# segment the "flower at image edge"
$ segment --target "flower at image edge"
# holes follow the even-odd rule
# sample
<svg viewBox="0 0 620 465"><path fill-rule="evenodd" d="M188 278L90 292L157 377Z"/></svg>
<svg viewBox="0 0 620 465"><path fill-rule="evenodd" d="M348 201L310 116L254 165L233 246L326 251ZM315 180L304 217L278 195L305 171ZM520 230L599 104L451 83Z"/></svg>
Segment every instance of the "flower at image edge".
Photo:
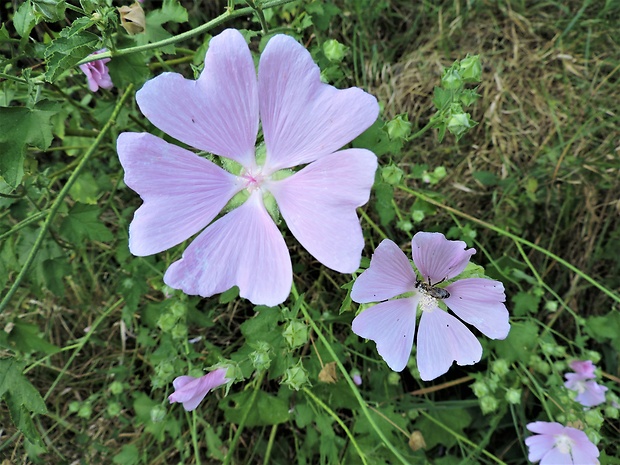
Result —
<svg viewBox="0 0 620 465"><path fill-rule="evenodd" d="M464 242L447 240L442 233L418 232L412 239L412 259L420 274L420 282L427 286L430 281L433 289L418 285L418 278L407 257L395 243L387 239L381 242L373 254L369 268L358 277L353 286L351 294L352 300L359 303L382 302L360 313L352 322L353 332L362 337L375 341L379 353L393 371L402 371L406 366L412 350L418 308L421 312L417 338L417 365L422 380L429 381L447 372L454 360L458 365L469 365L477 363L482 355L482 348L476 337L462 322L440 307L439 302L443 303L462 320L476 327L480 332L493 339L505 339L510 329L508 312L504 304L505 300L504 288L501 282L483 278L466 278L457 280L443 287L435 288L437 284L452 280L465 270L474 249L467 249ZM409 297L393 298L407 292ZM438 297L436 289L441 289L442 297Z"/></svg>
<svg viewBox="0 0 620 465"><path fill-rule="evenodd" d="M599 452L596 446L592 443L584 432L575 428L567 427L555 422L548 422L538 421L526 425L527 429L536 434L525 439L525 443L529 450L528 459L534 463L540 462L540 465L595 465L599 464L598 458Z"/></svg>
<svg viewBox="0 0 620 465"><path fill-rule="evenodd" d="M270 39L260 59L257 79L251 53L241 34L237 30L228 29L212 39L206 56L204 69L198 80L188 80L176 73L165 73L147 82L137 94L137 102L143 114L158 128L189 146L233 160L241 166L239 172L228 172L209 160L147 133L122 133L116 146L125 172L125 183L140 195L144 203L136 212L130 227L129 248L134 255L143 256L161 252L182 242L200 232L184 252L182 258L171 265L164 276L165 283L188 294L209 297L238 285L241 295L256 304L277 305L287 299L292 283L292 265L287 246L265 203L266 199L273 198L291 233L322 264L339 272L352 273L358 268L364 243L356 208L368 201L377 165L376 155L365 149L340 149L375 122L379 110L376 98L357 88L340 90L321 82L319 69L307 51L290 36L276 35ZM264 163L257 160L255 149L260 115L265 145ZM247 195L244 203L216 219L227 204L238 192ZM302 169L289 176L282 176L277 172L305 164Z"/></svg>
<svg viewBox="0 0 620 465"><path fill-rule="evenodd" d="M97 92L100 87L106 89L111 89L113 85L108 68L106 64L112 59L108 58L105 58L103 59L97 60L86 63L79 66L80 70L86 75L89 88L92 92ZM106 49L101 49L88 56L96 55L106 51Z"/></svg>
<svg viewBox="0 0 620 465"><path fill-rule="evenodd" d="M197 378L189 376L181 376L174 379L173 384L175 391L168 398L170 403L181 402L186 411L191 411L197 408L197 407L207 394L211 390L223 385L230 381L226 376L227 368L219 368L201 377Z"/></svg>

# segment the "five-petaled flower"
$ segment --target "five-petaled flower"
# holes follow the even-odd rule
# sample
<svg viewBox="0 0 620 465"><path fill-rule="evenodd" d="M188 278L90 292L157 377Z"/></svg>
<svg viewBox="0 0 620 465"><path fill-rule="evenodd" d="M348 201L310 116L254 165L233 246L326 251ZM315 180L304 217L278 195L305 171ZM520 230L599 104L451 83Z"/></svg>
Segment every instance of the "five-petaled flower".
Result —
<svg viewBox="0 0 620 465"><path fill-rule="evenodd" d="M208 159L147 133L125 133L120 135L117 146L127 185L140 194L144 203L136 212L130 227L129 248L134 255L143 256L163 251L178 244L204 229L186 249L181 259L170 265L164 277L165 283L188 294L208 297L237 285L241 295L256 304L276 305L287 299L292 283L292 263L286 243L271 215L273 199L292 234L321 264L340 272L351 273L358 268L364 243L356 209L367 202L377 166L376 155L365 149L339 149L359 135L377 119L379 109L376 99L358 88L340 90L321 82L319 69L307 51L291 37L279 34L271 38L260 58L257 77L251 53L239 31L228 29L211 40L203 71L198 80L188 80L175 73L165 73L147 82L137 94L137 102L142 112L156 127L189 146L224 157L228 172ZM240 194L248 198L242 204L212 222L233 197L238 200ZM265 149L255 150L260 115ZM289 169L299 165L306 165L292 175Z"/></svg>
<svg viewBox="0 0 620 465"><path fill-rule="evenodd" d="M596 406L605 402L605 392L609 389L601 385L592 380L597 377L594 372L596 367L590 360L581 361L575 360L569 364L574 373L568 373L564 375L566 379L565 387L578 393L575 400L586 407L591 407Z"/></svg>
<svg viewBox="0 0 620 465"><path fill-rule="evenodd" d="M469 365L479 362L483 350L476 337L462 322L440 307L441 301L459 317L492 339L505 339L510 329L508 312L504 304L505 296L502 283L494 280L473 277L457 280L442 287L436 286L453 279L465 270L474 249L466 249L465 242L448 240L440 233L419 232L412 238L412 253L413 261L421 276L418 278L406 256L396 244L389 240L382 241L373 254L369 268L359 276L353 286L351 294L352 300L359 303L382 302L362 312L353 320L352 329L358 335L376 342L378 352L393 371L402 371L407 364L412 349L418 308L421 312L417 340L417 364L422 380L431 380L447 372L454 360L460 365ZM387 300L402 294L412 294L398 299Z"/></svg>
<svg viewBox="0 0 620 465"><path fill-rule="evenodd" d="M89 89L93 92L97 92L100 87L106 89L111 89L113 85L108 68L106 64L112 59L108 58L104 58L83 64L79 66L80 70L86 75ZM100 49L89 56L91 56L99 54L106 51L106 49Z"/></svg>
<svg viewBox="0 0 620 465"><path fill-rule="evenodd" d="M526 425L527 429L536 434L525 439L525 443L529 450L528 460L535 463L540 461L540 465L595 465L599 463L598 458L599 452L596 446L592 443L584 432L575 428L567 427L555 422L537 421Z"/></svg>
<svg viewBox="0 0 620 465"><path fill-rule="evenodd" d="M175 391L168 398L170 403L181 402L186 411L191 411L197 408L208 392L231 381L226 376L227 368L219 368L201 377L197 378L190 376L181 376L174 379L173 384Z"/></svg>

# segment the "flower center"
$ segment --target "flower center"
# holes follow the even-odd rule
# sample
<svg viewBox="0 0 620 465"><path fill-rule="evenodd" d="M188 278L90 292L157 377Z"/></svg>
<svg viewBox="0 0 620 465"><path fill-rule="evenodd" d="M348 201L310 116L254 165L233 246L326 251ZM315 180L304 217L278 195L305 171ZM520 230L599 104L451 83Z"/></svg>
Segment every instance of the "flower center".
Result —
<svg viewBox="0 0 620 465"><path fill-rule="evenodd" d="M573 389L576 391L580 394L584 393L586 390L586 381L582 380L578 380L574 385L576 389Z"/></svg>
<svg viewBox="0 0 620 465"><path fill-rule="evenodd" d="M261 188L261 185L264 181L266 177L262 174L261 167L257 167L259 168L245 170L240 176L245 182L244 187L250 194L256 190Z"/></svg>
<svg viewBox="0 0 620 465"><path fill-rule="evenodd" d="M419 302L419 306L420 310L425 311L432 311L438 308L438 300L422 290L420 292L421 298Z"/></svg>
<svg viewBox="0 0 620 465"><path fill-rule="evenodd" d="M565 454L570 454L572 448L574 444L571 438L564 434L560 434L555 436L555 442L554 446L558 449L560 453Z"/></svg>

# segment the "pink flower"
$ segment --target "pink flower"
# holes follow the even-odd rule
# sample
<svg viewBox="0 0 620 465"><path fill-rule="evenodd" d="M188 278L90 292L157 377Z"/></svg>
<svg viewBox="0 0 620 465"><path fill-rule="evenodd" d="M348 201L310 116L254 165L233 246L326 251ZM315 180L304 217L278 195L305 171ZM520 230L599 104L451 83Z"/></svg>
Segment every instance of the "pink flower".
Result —
<svg viewBox="0 0 620 465"><path fill-rule="evenodd" d="M173 384L175 391L168 398L170 403L179 402L183 403L183 406L186 411L191 411L197 408L197 407L209 391L225 384L232 380L225 377L227 370L226 368L219 368L201 377L197 378L190 376L181 376L174 379Z"/></svg>
<svg viewBox="0 0 620 465"><path fill-rule="evenodd" d="M600 463L597 459L599 452L596 446L591 442L583 431L570 427L565 427L558 423L538 421L526 425L527 429L537 435L526 438L524 443L528 446L529 452L528 459L532 462L538 462L542 465L594 465Z"/></svg>
<svg viewBox="0 0 620 465"><path fill-rule="evenodd" d="M586 407L592 407L601 404L605 402L605 392L609 389L591 380L597 377L594 372L596 368L590 359L585 361L574 361L570 363L570 367L574 370L574 373L568 373L564 375L567 380L564 385L565 387L578 393L575 400Z"/></svg>
<svg viewBox="0 0 620 465"><path fill-rule="evenodd" d="M110 89L114 86L109 75L109 71L106 65L111 59L107 58L103 59L97 60L86 63L78 66L85 75L86 75L89 88L92 92L97 92L100 87L106 89ZM106 49L101 49L90 55L90 56L102 53L106 51Z"/></svg>
<svg viewBox="0 0 620 465"><path fill-rule="evenodd" d="M339 272L350 273L358 268L364 243L356 209L367 202L377 166L376 155L365 149L337 150L367 129L378 117L378 105L374 97L357 88L338 90L320 81L320 71L308 52L290 36L278 35L271 38L261 56L257 78L252 56L241 33L228 29L212 39L205 60L204 70L197 81L188 80L175 73L165 73L146 83L137 94L137 102L142 112L154 125L174 138L199 150L220 155L227 171L208 159L147 133L123 133L118 140L118 150L127 185L140 194L144 203L136 212L130 227L129 248L134 255L143 256L160 252L180 243L204 229L186 249L181 259L171 265L164 276L165 284L189 294L208 297L237 285L241 295L256 304L277 305L287 299L292 283L292 266L287 244L272 217L274 200L291 233L322 264ZM213 221L234 196L243 196L245 202ZM255 149L260 116L265 148ZM289 169L298 165L306 165L294 174Z"/></svg>
<svg viewBox="0 0 620 465"><path fill-rule="evenodd" d="M460 365L470 365L478 362L482 354L482 348L478 340L463 323L438 305L442 302L459 317L492 339L505 339L510 329L508 312L504 304L505 298L503 285L499 281L475 277L457 280L443 287L437 285L453 279L464 270L475 250L467 248L465 242L448 240L440 233L419 232L412 238L412 251L413 261L421 276L419 280L406 256L395 243L389 240L382 241L373 254L369 268L359 276L352 288L351 297L355 302L364 303L384 301L364 311L353 320L352 329L358 335L376 342L378 352L393 371L402 371L407 364L413 344L417 310L421 310L417 341L417 364L422 380L431 380L447 372L454 360ZM398 299L386 300L406 293L410 295Z"/></svg>

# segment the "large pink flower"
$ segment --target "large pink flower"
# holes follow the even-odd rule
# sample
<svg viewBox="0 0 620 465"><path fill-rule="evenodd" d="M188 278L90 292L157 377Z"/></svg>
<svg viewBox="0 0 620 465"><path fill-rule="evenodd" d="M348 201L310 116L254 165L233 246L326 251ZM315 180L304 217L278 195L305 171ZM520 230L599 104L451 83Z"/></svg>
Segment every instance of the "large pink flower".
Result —
<svg viewBox="0 0 620 465"><path fill-rule="evenodd" d="M219 368L201 377L197 378L189 376L181 376L174 379L173 384L175 391L168 398L170 403L181 402L186 411L191 411L197 408L200 403L208 393L210 391L231 381L226 376L227 368Z"/></svg>
<svg viewBox="0 0 620 465"><path fill-rule="evenodd" d="M419 280L406 256L396 244L389 240L382 241L373 254L369 268L361 274L354 284L351 293L352 300L359 303L384 301L364 311L353 320L352 329L358 335L376 342L378 352L393 371L402 371L407 364L413 344L415 326L418 308L421 312L417 341L417 364L422 380L431 380L447 372L454 360L460 365L470 365L478 362L482 354L482 348L478 340L462 322L440 307L439 302L443 303L459 317L492 339L505 339L510 329L508 312L504 304L505 296L502 283L494 280L474 277L457 280L447 285L441 284L456 277L464 270L475 250L467 248L465 242L448 240L440 233L419 232L412 238L412 251L413 261L420 274ZM411 294L398 299L387 300L402 294Z"/></svg>
<svg viewBox="0 0 620 465"><path fill-rule="evenodd" d="M228 29L211 40L203 71L198 80L188 80L175 73L165 73L146 83L137 94L137 102L144 115L158 128L185 144L226 158L227 171L208 159L147 133L125 133L120 135L117 146L127 185L140 194L144 203L136 212L130 227L129 247L133 254L142 256L160 252L182 242L205 228L185 251L181 259L170 266L164 277L165 284L191 294L207 297L238 285L241 295L256 304L276 305L287 299L292 283L292 266L287 246L268 209L274 198L290 231L317 260L336 271L350 273L358 268L364 243L356 209L367 202L377 166L376 155L365 149L337 150L367 129L378 117L378 105L374 97L357 88L338 90L320 81L320 71L308 52L291 37L276 34L268 43L261 57L257 77L251 53L239 31ZM213 221L230 200L239 193L247 198L244 203ZM265 148L255 149L260 116ZM298 165L307 165L292 175L289 169Z"/></svg>
<svg viewBox="0 0 620 465"><path fill-rule="evenodd" d="M113 83L109 74L107 64L112 59L108 58L97 60L86 63L79 66L80 70L86 75L89 88L92 92L97 92L99 88L110 89L113 87ZM106 51L106 49L101 49L90 55L96 55Z"/></svg>
<svg viewBox="0 0 620 465"><path fill-rule="evenodd" d="M578 393L575 400L586 407L591 407L599 405L605 402L605 392L609 389L601 385L592 380L597 377L594 372L596 367L590 360L582 361L576 360L570 363L570 367L574 370L574 373L568 373L564 375L566 379L565 387Z"/></svg>
<svg viewBox="0 0 620 465"><path fill-rule="evenodd" d="M583 431L570 427L565 427L558 423L538 421L527 424L527 430L537 434L524 439L529 450L528 459L535 463L540 461L540 465L598 465L599 451Z"/></svg>

